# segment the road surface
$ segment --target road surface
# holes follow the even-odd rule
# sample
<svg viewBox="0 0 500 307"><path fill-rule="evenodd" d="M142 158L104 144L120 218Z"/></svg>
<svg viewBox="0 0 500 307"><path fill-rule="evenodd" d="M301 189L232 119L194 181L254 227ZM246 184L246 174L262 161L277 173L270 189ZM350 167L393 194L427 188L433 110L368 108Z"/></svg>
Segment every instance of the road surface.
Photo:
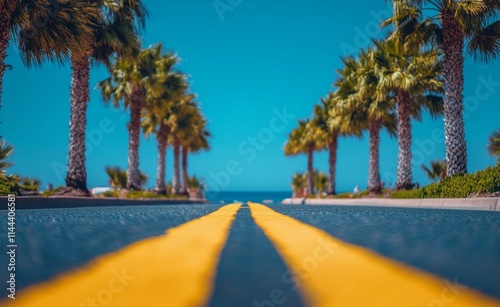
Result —
<svg viewBox="0 0 500 307"><path fill-rule="evenodd" d="M196 205L20 210L16 211L16 300L7 299L8 292L3 286L0 306L273 306L500 306L500 212L334 206L266 206L250 203L224 206ZM7 227L7 211L0 211L0 233L4 250ZM8 278L7 265L10 256L4 251L0 256L0 269L2 280Z"/></svg>

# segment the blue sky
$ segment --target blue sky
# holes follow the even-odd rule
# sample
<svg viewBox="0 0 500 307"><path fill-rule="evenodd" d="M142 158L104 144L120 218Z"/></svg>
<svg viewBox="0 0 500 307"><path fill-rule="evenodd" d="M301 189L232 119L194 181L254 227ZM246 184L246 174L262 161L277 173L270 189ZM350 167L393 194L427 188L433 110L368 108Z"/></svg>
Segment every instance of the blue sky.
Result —
<svg viewBox="0 0 500 307"><path fill-rule="evenodd" d="M287 133L295 127L296 120L310 116L314 104L329 91L336 77L335 70L341 66L339 58L369 44L368 37L381 34L376 25L390 13L390 6L383 0L345 1L341 6L331 1L198 0L194 1L171 0L167 1L145 1L152 14L143 37L144 47L162 41L167 49L175 50L182 59L179 68L190 75L192 90L197 93L214 137L211 142L212 151L190 156L190 173L204 177L212 190L289 190L292 173L306 170L306 156L285 157L282 148ZM23 66L15 48L9 47L7 62L15 68L5 73L0 124L0 132L15 149L11 172L41 178L44 186L50 181L55 186L64 184L68 142L70 64L61 66L48 63L39 69L28 69ZM495 164L495 160L487 155L486 146L488 135L499 126L500 102L500 71L494 67L500 63L478 64L468 59L465 68L465 114L469 172ZM88 113L87 169L89 187L105 186L107 181L104 167L111 164L126 168L128 136L126 129L128 112L104 106L98 90L92 90ZM356 185L366 187L368 168L368 138L366 134L363 139L340 139L336 181L339 191L349 191ZM426 117L422 122L413 124L414 179L422 184L429 183L419 165L445 156L442 118L435 120ZM394 184L397 164L397 141L383 133L381 147L381 173L383 182ZM157 157L155 138L141 138L140 169L150 175L149 186L154 184ZM108 75L102 67L93 67L91 74L91 88ZM315 155L315 167L327 173L328 167L326 151ZM172 153L169 149L167 159L167 181L172 177Z"/></svg>

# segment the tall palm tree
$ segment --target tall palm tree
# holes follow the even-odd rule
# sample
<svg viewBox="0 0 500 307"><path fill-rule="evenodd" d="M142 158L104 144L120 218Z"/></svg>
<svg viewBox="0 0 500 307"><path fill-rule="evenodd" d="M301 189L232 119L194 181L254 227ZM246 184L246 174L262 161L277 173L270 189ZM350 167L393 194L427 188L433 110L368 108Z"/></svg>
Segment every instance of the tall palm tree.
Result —
<svg viewBox="0 0 500 307"><path fill-rule="evenodd" d="M314 116L312 120L315 126L323 131L327 139L326 141L329 154L329 173L327 191L328 195L336 195L336 183L335 179L336 175L336 166L338 147L338 138L341 136L361 136L361 130L355 122L351 121L349 117L344 114L344 111L340 105L341 99L338 93L330 93L321 100L321 104L314 107Z"/></svg>
<svg viewBox="0 0 500 307"><path fill-rule="evenodd" d="M411 146L412 142L411 125L411 118L421 120L423 109L428 110L432 117L436 117L442 113L442 82L440 74L439 52L432 50L422 50L418 49L408 50L397 39L389 38L385 41L375 41L376 48L373 55L380 79L379 84L381 89L380 94L391 90L394 94L397 102L398 124L398 165L396 189L405 189L411 187L413 179L411 163L412 159Z"/></svg>
<svg viewBox="0 0 500 307"><path fill-rule="evenodd" d="M155 79L157 66L162 54L162 44L157 44L156 46L145 49L135 58L118 58L112 67L111 76L107 79L99 82L98 87L100 88L103 99L106 103L112 102L115 107L120 107L122 101L124 107L130 110L130 120L128 124L129 141L127 183L127 189L134 190L140 190L139 153L139 145L141 125L141 112L145 106L146 100L146 95L148 91L156 92Z"/></svg>
<svg viewBox="0 0 500 307"><path fill-rule="evenodd" d="M357 129L368 130L370 149L369 160L368 191L376 193L381 193L381 186L379 160L380 132L384 128L388 131L389 135L394 136L397 130L396 124L397 120L394 110L394 99L389 91L386 91L380 87L380 79L376 64L374 60L374 54L373 50L369 49L361 51L357 59L350 57L343 59L344 65L344 69L338 71L340 76L336 83L338 95L342 98L341 103L348 114L346 117L352 122L357 124Z"/></svg>
<svg viewBox="0 0 500 307"><path fill-rule="evenodd" d="M307 170L308 192L310 194L314 194L315 190L314 185L314 176L313 157L314 151L318 151L325 148L327 141L327 135L325 135L324 131L316 126L313 121L309 120L298 120L298 127L293 130L288 136L288 140L284 148L285 155L292 156L300 154L307 154Z"/></svg>
<svg viewBox="0 0 500 307"><path fill-rule="evenodd" d="M464 48L478 60L486 62L492 61L500 56L500 20L495 20L500 9L499 1L489 0L461 1L449 0L434 1L416 0L393 0L396 9L395 14L390 22L395 23L402 37L420 38L425 40L434 37L428 42L435 42L443 53L443 69L445 93L444 108L445 136L447 171L448 176L467 172L467 161L465 131L463 118ZM437 13L424 19L422 9L430 8Z"/></svg>
<svg viewBox="0 0 500 307"><path fill-rule="evenodd" d="M193 94L187 94L181 99L180 103L176 104L172 110L171 141L173 149L174 161L174 172L172 182L172 194L185 194L184 188L188 188L186 184L182 185L180 160L181 158L181 148L184 141L188 139L189 133L192 133L193 125L196 121L199 114L198 108L194 100L196 96Z"/></svg>
<svg viewBox="0 0 500 307"><path fill-rule="evenodd" d="M491 156L496 157L499 162L500 162L500 129L498 129L494 131L493 132L489 138L488 151Z"/></svg>
<svg viewBox="0 0 500 307"><path fill-rule="evenodd" d="M100 13L94 20L92 24L92 37L86 41L87 49L82 54L73 54L71 60L72 73L70 101L71 105L70 122L70 138L68 158L68 172L66 176L66 186L88 193L86 180L85 157L85 135L87 111L87 106L90 99L89 94L90 66L91 60L103 62L111 69L110 59L112 55L129 57L138 53L139 47L137 36L140 27L144 27L146 18L148 14L141 0L129 0L125 1L117 0L92 0L99 5ZM135 189L140 188L139 183L140 178L138 168L129 166L129 177L134 178L130 183L130 188ZM141 95L136 86L135 95L139 100ZM132 121L136 126L140 120L135 116ZM137 107L133 113L137 115Z"/></svg>
<svg viewBox="0 0 500 307"><path fill-rule="evenodd" d="M159 194L166 194L165 176L166 170L166 151L170 137L171 113L175 103L177 103L187 87L185 77L183 74L175 70L174 67L178 62L178 58L170 52L161 57L158 62L156 72L149 88L153 89L146 98L146 107L143 112L143 118L142 125L145 135L148 136L152 133L154 133L157 141L158 157L156 181L154 191Z"/></svg>
<svg viewBox="0 0 500 307"><path fill-rule="evenodd" d="M6 68L10 67L5 61L7 54L7 49L12 37L17 44L23 61L27 66L38 65L47 60L62 62L70 58L72 54L80 54L85 48L85 41L91 37L91 25L98 11L93 2L81 0L72 2L59 0L22 0L18 1L0 1L0 106L2 93L3 78ZM40 20L44 21L43 27L40 24Z"/></svg>

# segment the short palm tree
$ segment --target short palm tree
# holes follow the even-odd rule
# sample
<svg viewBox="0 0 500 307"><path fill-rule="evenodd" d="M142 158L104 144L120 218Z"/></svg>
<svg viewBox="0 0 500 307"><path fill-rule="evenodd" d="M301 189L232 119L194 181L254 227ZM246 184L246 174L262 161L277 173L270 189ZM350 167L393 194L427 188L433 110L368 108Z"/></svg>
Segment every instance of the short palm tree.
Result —
<svg viewBox="0 0 500 307"><path fill-rule="evenodd" d="M139 145L141 126L141 114L146 102L146 96L148 91L156 91L155 84L156 70L162 54L162 46L159 44L155 46L145 49L135 58L120 58L116 60L111 69L111 76L107 79L99 82L98 86L101 90L102 97L105 103L111 103L116 107L120 107L123 103L123 107L130 110L130 120L128 124L129 142L128 161L127 184L127 189L132 190L140 190L139 153Z"/></svg>
<svg viewBox="0 0 500 307"><path fill-rule="evenodd" d="M317 190L317 194L320 196L328 189L329 181L329 176L322 172L316 171L315 170L314 175L315 186Z"/></svg>
<svg viewBox="0 0 500 307"><path fill-rule="evenodd" d="M124 189L126 188L127 180L127 171L123 170L119 167L111 167L107 166L105 170L109 178L110 186L116 189ZM140 175L141 180L140 181L141 186L147 183L148 177L147 175L141 172Z"/></svg>
<svg viewBox="0 0 500 307"><path fill-rule="evenodd" d="M188 160L189 153L197 153L203 150L210 150L209 140L208 139L212 136L210 132L206 127L206 120L200 114L194 124L192 130L188 132L188 134L182 141L181 151L182 161L182 183L181 192L187 192L189 185Z"/></svg>
<svg viewBox="0 0 500 307"><path fill-rule="evenodd" d="M314 178L313 157L314 151L318 151L325 148L327 141L327 135L325 135L324 131L316 126L313 121L307 120L298 120L298 127L293 130L288 136L288 140L284 148L285 155L291 156L301 154L307 154L307 170L308 194L314 194L315 190L314 185Z"/></svg>
<svg viewBox="0 0 500 307"><path fill-rule="evenodd" d="M445 135L447 170L448 176L467 172L467 156L464 123L463 119L464 49L476 59L488 62L497 59L500 55L500 20L496 20L500 7L498 1L488 0L463 1L449 0L434 1L418 0L392 0L396 8L394 17L390 20L396 27L403 38L420 39L421 43L434 42L443 53L443 69L445 93L444 108ZM430 8L436 15L423 14L423 10Z"/></svg>
<svg viewBox="0 0 500 307"><path fill-rule="evenodd" d="M291 186L292 184L293 196L294 198L298 197L303 196L304 189L306 188L307 178L305 174L301 173L297 173L296 172L292 178Z"/></svg>
<svg viewBox="0 0 500 307"><path fill-rule="evenodd" d="M441 180L445 178L446 178L446 161L438 160L433 160L435 161L431 161L431 163L430 167L425 166L427 165L422 164L421 166L424 171L428 177L430 179L434 181Z"/></svg>
<svg viewBox="0 0 500 307"><path fill-rule="evenodd" d="M379 92L384 95L388 91L393 91L397 103L398 125L398 164L396 189L405 189L411 186L413 180L411 163L412 159L411 146L412 142L411 123L411 117L420 121L423 109L428 110L432 117L436 117L442 113L443 102L442 97L442 82L439 55L438 51L414 49L407 51L399 40L390 37L385 41L375 41L376 48L373 55L379 76Z"/></svg>
<svg viewBox="0 0 500 307"><path fill-rule="evenodd" d="M500 162L500 129L498 129L493 132L489 138L488 151L491 156L496 157L499 162Z"/></svg>

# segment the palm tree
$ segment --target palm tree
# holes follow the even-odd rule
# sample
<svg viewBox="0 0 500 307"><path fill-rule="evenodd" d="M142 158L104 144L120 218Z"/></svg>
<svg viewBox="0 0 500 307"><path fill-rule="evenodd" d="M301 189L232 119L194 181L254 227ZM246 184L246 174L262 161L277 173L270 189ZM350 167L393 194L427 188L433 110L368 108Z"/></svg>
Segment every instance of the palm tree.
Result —
<svg viewBox="0 0 500 307"><path fill-rule="evenodd" d="M171 117L172 109L178 101L186 89L186 83L185 76L173 68L179 62L177 57L171 53L167 53L160 58L157 64L157 71L151 83L153 91L146 98L146 107L143 112L142 128L147 138L152 132L156 136L158 152L157 175L154 189L155 193L162 194L166 194L165 174L166 172L166 151L170 134Z"/></svg>
<svg viewBox="0 0 500 307"><path fill-rule="evenodd" d="M22 0L18 1L1 1L0 6L0 106L3 78L6 68L13 68L5 62L9 41L13 38L19 48L22 60L27 66L38 65L47 60L62 62L70 58L72 54L80 54L85 48L85 41L91 37L91 25L93 20L98 13L97 8L93 2L80 0L71 2L58 0ZM40 25L40 20L44 21L43 26Z"/></svg>
<svg viewBox="0 0 500 307"><path fill-rule="evenodd" d="M285 155L291 156L301 154L307 154L307 171L308 193L313 195L315 191L314 186L314 180L313 155L314 151L322 150L326 145L327 136L325 134L323 130L314 125L314 122L307 120L298 120L298 127L293 130L288 136L287 142L284 148Z"/></svg>
<svg viewBox="0 0 500 307"><path fill-rule="evenodd" d="M343 107L345 115L344 118L348 118L352 126L357 126L355 130L368 130L370 147L368 183L368 191L380 194L381 186L379 160L379 155L380 133L383 128L387 130L391 136L395 135L397 130L396 125L396 115L393 110L394 106L394 100L390 93L380 88L380 80L373 56L374 56L373 50L368 49L367 51L362 50L358 58L350 57L343 58L344 68L338 71L339 77L335 84L338 88L337 93L340 99L339 107Z"/></svg>
<svg viewBox="0 0 500 307"><path fill-rule="evenodd" d="M496 157L499 162L500 162L500 129L498 129L494 131L493 132L489 138L488 151L491 156Z"/></svg>
<svg viewBox="0 0 500 307"><path fill-rule="evenodd" d="M329 184L329 176L322 172L314 171L314 179L315 185L317 189L317 193L320 197L324 191L325 192L328 188Z"/></svg>
<svg viewBox="0 0 500 307"><path fill-rule="evenodd" d="M185 193L188 192L189 184L188 163L188 153L197 153L202 150L209 150L210 146L208 140L212 136L210 132L206 129L206 120L200 115L197 120L194 124L192 130L188 132L188 136L183 139L181 148L182 164L182 180L181 193Z"/></svg>
<svg viewBox="0 0 500 307"><path fill-rule="evenodd" d="M123 170L119 167L113 167L107 166L105 170L109 178L110 186L116 189L124 189L126 188L127 180L127 171ZM147 175L141 172L140 173L140 182L141 186L145 185L147 183L148 177Z"/></svg>
<svg viewBox="0 0 500 307"><path fill-rule="evenodd" d="M438 180L442 180L447 177L446 176L446 161L438 160L433 160L435 161L431 161L431 163L430 167L428 167L423 164L421 166L424 171L428 177L430 179L434 181Z"/></svg>
<svg viewBox="0 0 500 307"><path fill-rule="evenodd" d="M156 92L156 71L162 52L162 44L157 44L156 46L145 49L134 59L120 58L116 60L112 68L111 75L108 79L99 82L98 86L101 90L102 97L105 103L112 102L115 107L120 107L121 101L126 109L130 109L130 120L128 124L129 141L127 183L127 189L132 190L140 190L139 153L139 145L141 125L141 113L145 105L147 92Z"/></svg>
<svg viewBox="0 0 500 307"><path fill-rule="evenodd" d="M1 174L5 174L6 169L12 166L13 164L12 162L8 161L8 159L12 154L14 150L14 148L8 144L7 144L6 140L0 140L0 172Z"/></svg>
<svg viewBox="0 0 500 307"><path fill-rule="evenodd" d="M500 20L494 20L500 8L498 1L489 0L463 1L445 0L439 1L409 0L393 0L396 9L394 17L389 21L396 24L399 33L404 39L411 38L420 39L424 42L434 42L444 54L443 71L445 92L444 109L445 135L447 170L448 176L467 172L467 161L466 144L463 119L464 47L466 47L467 53L472 54L475 60L487 62L494 60L500 56ZM429 16L422 21L424 15L421 10L429 8L438 13L433 16Z"/></svg>
<svg viewBox="0 0 500 307"><path fill-rule="evenodd" d="M412 186L413 179L411 162L412 158L411 147L412 140L411 127L411 117L421 121L423 109L427 109L433 118L442 113L442 82L440 74L440 64L438 51L413 49L408 52L398 39L389 38L385 41L375 41L376 48L373 55L375 62L375 68L378 72L380 93L384 96L387 91L393 92L397 102L398 124L398 141L399 151L396 189L406 189Z"/></svg>
<svg viewBox="0 0 500 307"><path fill-rule="evenodd" d="M327 146L329 153L329 177L327 190L327 194L332 195L336 195L336 184L335 180L336 174L336 166L338 146L338 138L341 136L361 136L361 130L355 122L351 121L349 117L342 113L345 112L340 105L341 99L338 93L329 93L327 96L321 99L321 104L314 107L314 116L313 120L315 126L322 130L327 138Z"/></svg>
<svg viewBox="0 0 500 307"><path fill-rule="evenodd" d="M296 198L304 195L302 195L306 186L307 178L305 174L297 172L292 178L292 182L291 183L293 191L293 198Z"/></svg>
<svg viewBox="0 0 500 307"><path fill-rule="evenodd" d="M144 27L147 12L143 5L141 0L130 0L124 1L114 0L110 1L100 0L94 0L89 2L98 5L99 13L90 24L91 28L91 37L84 41L86 48L83 53L73 53L71 58L72 74L70 102L71 106L70 117L70 140L68 158L68 172L66 178L66 184L69 188L78 190L88 194L86 185L85 148L86 114L89 98L90 60L105 63L107 67L111 69L110 59L112 55L122 57L136 55L139 49L139 44L137 36L139 27ZM130 188L138 188L139 174L137 168L131 166L129 176L135 179L130 183ZM136 97L141 96L137 87L134 92ZM136 126L139 119L134 117L133 121Z"/></svg>
<svg viewBox="0 0 500 307"><path fill-rule="evenodd" d="M185 194L187 187L187 178L184 177L182 181L181 180L180 163L182 145L191 137L190 135L196 127L195 126L200 116L200 112L194 100L196 95L192 94L186 94L178 104L176 104L172 110L171 141L173 147L174 157L174 173L172 182L173 188L172 194ZM185 175L187 175L187 155L184 161L186 165Z"/></svg>

